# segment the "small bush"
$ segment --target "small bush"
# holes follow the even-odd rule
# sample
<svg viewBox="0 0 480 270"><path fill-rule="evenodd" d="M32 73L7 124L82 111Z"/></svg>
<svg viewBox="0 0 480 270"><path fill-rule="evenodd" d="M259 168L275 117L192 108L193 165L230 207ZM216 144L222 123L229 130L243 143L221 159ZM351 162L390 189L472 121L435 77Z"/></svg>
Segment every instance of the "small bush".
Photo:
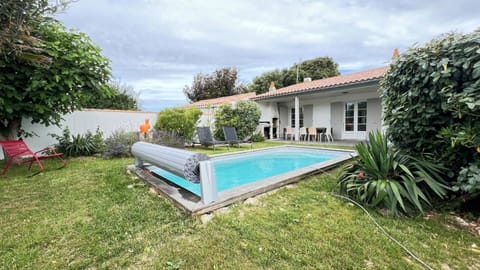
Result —
<svg viewBox="0 0 480 270"><path fill-rule="evenodd" d="M115 131L105 141L105 149L103 153L102 152L102 157L106 158L123 157L132 157L131 151L131 147L135 142L139 141L139 136L137 132Z"/></svg>
<svg viewBox="0 0 480 270"><path fill-rule="evenodd" d="M184 148L185 144L185 141L183 137L173 132L161 131L155 131L157 130L153 131L151 135L152 135L151 138L147 139L147 141L156 144L172 147L180 148Z"/></svg>
<svg viewBox="0 0 480 270"><path fill-rule="evenodd" d="M369 134L369 144L357 144L356 149L359 155L354 158L354 163L346 168L339 178L338 181L340 192L367 206L375 207L388 208L394 216L401 212L408 214L417 211L423 212L424 205L430 205L431 201L434 197L443 198L446 196L446 191L447 187L439 176L443 168L428 161L403 154L399 151L389 147L386 138L379 132Z"/></svg>
<svg viewBox="0 0 480 270"><path fill-rule="evenodd" d="M260 132L256 133L252 136L252 141L255 142L264 142L265 140L265 139L264 135Z"/></svg>
<svg viewBox="0 0 480 270"><path fill-rule="evenodd" d="M201 110L195 107L189 108L176 108L166 109L158 113L157 122L156 120L155 129L157 130L161 130L177 134L183 137L185 141L190 142L192 141L194 136L196 124L200 118L202 114Z"/></svg>
<svg viewBox="0 0 480 270"><path fill-rule="evenodd" d="M63 131L62 136L55 134L49 134L59 142L55 146L57 151L64 153L64 155L73 157L78 156L90 156L102 152L105 146L103 140L103 133L97 128L95 135L90 131L88 131L84 134L71 135L70 131L67 126Z"/></svg>
<svg viewBox="0 0 480 270"><path fill-rule="evenodd" d="M261 116L261 112L259 106L255 102L247 100L242 100L237 102L235 107L233 107L229 104L225 104L219 107L215 113L215 122L214 137L224 141L223 127L227 126L236 127L237 135L240 139L244 139L250 137L258 126L258 122Z"/></svg>

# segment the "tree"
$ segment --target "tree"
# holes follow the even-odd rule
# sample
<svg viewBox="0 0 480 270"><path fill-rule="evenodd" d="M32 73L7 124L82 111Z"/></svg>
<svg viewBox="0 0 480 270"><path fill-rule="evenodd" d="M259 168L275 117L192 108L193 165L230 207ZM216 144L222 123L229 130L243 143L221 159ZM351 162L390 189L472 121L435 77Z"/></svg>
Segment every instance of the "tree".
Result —
<svg viewBox="0 0 480 270"><path fill-rule="evenodd" d="M111 90L105 85L109 81L110 71L109 60L101 55L101 49L94 44L86 34L66 31L60 23L53 21L45 21L32 30L32 35L43 40L43 50L51 60L48 64L41 65L24 62L13 56L6 55L0 59L0 110L0 130L6 138L15 138L21 131L21 121L23 117L29 117L33 123L39 123L47 125L56 124L58 125L62 115L80 108L81 104L90 96L96 96L100 98L111 95Z"/></svg>
<svg viewBox="0 0 480 270"><path fill-rule="evenodd" d="M259 76L255 77L252 83L248 86L248 91L260 94L268 91L271 82L274 81L277 89L280 88L295 84L298 82L303 82L304 78L310 77L312 80L316 80L330 77L340 75L338 68L338 64L334 62L332 58L328 57L320 57L304 61L298 64L294 64L289 68L281 70L277 69L273 71L266 72Z"/></svg>
<svg viewBox="0 0 480 270"><path fill-rule="evenodd" d="M253 81L249 86L249 91L255 92L259 94L269 91L268 90L272 81L275 83L275 88L280 88L284 87L283 81L284 77L284 72L281 70L277 69L272 71L264 73L260 76L255 77Z"/></svg>
<svg viewBox="0 0 480 270"><path fill-rule="evenodd" d="M198 73L200 74L195 75L193 83L191 87L186 85L183 90L185 95L190 101L195 102L200 100L216 98L220 97L229 96L236 94L245 92L246 88L244 85L237 82L238 75L238 71L236 68L226 67L215 71L212 75L204 74Z"/></svg>
<svg viewBox="0 0 480 270"><path fill-rule="evenodd" d="M94 96L90 96L86 102L81 107L88 108L105 109L128 110L138 110L137 94L135 92L132 86L118 82L113 81L106 84L112 94L112 96L101 98Z"/></svg>
<svg viewBox="0 0 480 270"><path fill-rule="evenodd" d="M47 15L51 15L65 8L68 2L63 0L58 0L54 2L47 0L2 0L0 3L0 54L5 57L15 57L23 61L34 63L48 63L51 59L45 52L42 46L43 42L32 30L36 28L41 23L48 19Z"/></svg>
<svg viewBox="0 0 480 270"><path fill-rule="evenodd" d="M317 80L340 75L338 68L338 64L334 62L332 58L328 57L320 57L316 58L302 62L299 67L299 69L302 73L301 72L302 78L298 80L302 82L305 77L309 77L313 80Z"/></svg>
<svg viewBox="0 0 480 270"><path fill-rule="evenodd" d="M187 142L192 142L195 131L196 124L200 118L202 114L201 110L195 107L191 107L189 108L174 108L166 109L158 113L157 118L155 125L155 129L163 131L173 132L179 135L184 137Z"/></svg>
<svg viewBox="0 0 480 270"><path fill-rule="evenodd" d="M225 126L231 126L236 128L238 137L244 139L252 135L258 125L258 122L261 116L261 112L259 106L255 102L247 100L237 101L235 108L229 104L225 104L219 107L215 113L215 127L214 134L215 138L224 139L223 128Z"/></svg>

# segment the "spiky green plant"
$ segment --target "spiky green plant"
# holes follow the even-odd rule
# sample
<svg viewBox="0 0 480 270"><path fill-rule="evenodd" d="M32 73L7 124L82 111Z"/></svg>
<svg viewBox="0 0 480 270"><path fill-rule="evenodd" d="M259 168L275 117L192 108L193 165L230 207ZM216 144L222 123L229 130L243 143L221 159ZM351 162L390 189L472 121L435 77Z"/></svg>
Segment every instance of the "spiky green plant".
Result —
<svg viewBox="0 0 480 270"><path fill-rule="evenodd" d="M418 158L404 154L388 145L386 137L379 132L369 133L369 142L357 144L355 149L358 153L352 164L347 167L339 177L338 181L340 192L367 206L374 207L388 208L394 216L400 212L410 214L416 211L423 212L424 205L431 205L431 200L435 197L444 198L448 189L441 177L443 168L439 165L433 163L422 158Z"/></svg>

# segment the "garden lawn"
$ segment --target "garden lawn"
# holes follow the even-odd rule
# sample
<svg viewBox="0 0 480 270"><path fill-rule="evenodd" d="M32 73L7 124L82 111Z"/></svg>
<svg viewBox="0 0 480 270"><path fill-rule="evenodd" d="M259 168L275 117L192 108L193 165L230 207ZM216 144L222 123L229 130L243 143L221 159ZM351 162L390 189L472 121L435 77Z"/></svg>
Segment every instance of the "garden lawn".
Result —
<svg viewBox="0 0 480 270"><path fill-rule="evenodd" d="M24 177L29 174L25 167L14 166L7 173L8 178L0 178L0 269L77 269L81 268L200 269L423 269L379 231L360 209L329 194L335 185L334 176L340 171L310 177L289 188L285 187L272 194L261 196L254 204L235 204L224 212L215 214L210 222L202 224L200 217L190 215L174 207L168 200L149 191L149 187L135 177L126 173L125 166L133 163L133 159L104 160L99 158L77 158L68 160L69 164L66 168L55 170L58 164L54 161L45 161L47 171L32 177ZM471 245L480 246L480 238L449 225L444 215L436 214L427 219L422 217L395 219L386 218L373 213L374 217L395 237L435 269L480 269L480 258Z"/></svg>

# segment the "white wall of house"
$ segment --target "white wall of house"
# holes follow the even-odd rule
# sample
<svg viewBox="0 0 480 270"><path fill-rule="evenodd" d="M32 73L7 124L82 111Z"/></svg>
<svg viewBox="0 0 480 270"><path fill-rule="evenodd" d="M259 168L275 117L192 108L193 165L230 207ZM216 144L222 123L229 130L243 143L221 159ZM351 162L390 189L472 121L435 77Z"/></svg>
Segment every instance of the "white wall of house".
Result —
<svg viewBox="0 0 480 270"><path fill-rule="evenodd" d="M333 128L333 134L336 139L361 140L366 139L368 131L381 128L381 118L382 108L376 86L370 88L359 93L355 93L355 90L350 91L338 92L338 94L323 95L308 94L310 95L299 95L299 102L303 112L303 121L305 127L323 127L329 129ZM344 103L349 102L357 103L367 101L367 131L353 131L349 132L344 130L345 119L344 110ZM258 102L262 111L262 121L272 121L272 115L270 107L279 103L280 125L280 136L283 136L283 129L290 126L292 121L291 116L291 109L295 107L294 100L295 96L285 97L276 102L262 100Z"/></svg>
<svg viewBox="0 0 480 270"><path fill-rule="evenodd" d="M281 108L278 107L276 102L258 103L261 112L261 116L259 121L260 123L257 128L256 133L264 133L265 137L272 138L279 136L278 131L278 127L279 121L279 117L281 114ZM270 128L269 134L265 134L265 130ZM276 118L277 120L274 124L272 118ZM275 135L273 127L275 130Z"/></svg>
<svg viewBox="0 0 480 270"><path fill-rule="evenodd" d="M58 142L48 134L52 133L61 135L64 127L68 127L72 135L83 134L89 130L94 133L98 126L103 133L105 138L111 135L113 132L122 130L129 131L139 131L139 126L143 124L147 117L150 121L151 128L153 128L157 118L157 113L129 111L107 110L84 110L82 111L76 111L70 114L64 115L61 124L62 128L55 126L46 126L39 124L31 124L30 119L22 119L22 127L28 132L36 133L38 136L29 137L24 139L27 144L33 151L37 151L49 146L53 145ZM0 151L0 159L3 159L3 151Z"/></svg>
<svg viewBox="0 0 480 270"><path fill-rule="evenodd" d="M259 106L261 112L261 116L259 121L262 122L266 121L270 122L273 117L274 119L275 115L275 110L271 107L276 106L276 103L267 102L265 103L260 103L256 102Z"/></svg>
<svg viewBox="0 0 480 270"><path fill-rule="evenodd" d="M197 126L202 127L208 127L206 126L213 128L214 122L215 122L215 118L214 115L217 108L217 106L210 106L206 107L202 107L198 108L202 111L202 114L198 122L197 121Z"/></svg>

